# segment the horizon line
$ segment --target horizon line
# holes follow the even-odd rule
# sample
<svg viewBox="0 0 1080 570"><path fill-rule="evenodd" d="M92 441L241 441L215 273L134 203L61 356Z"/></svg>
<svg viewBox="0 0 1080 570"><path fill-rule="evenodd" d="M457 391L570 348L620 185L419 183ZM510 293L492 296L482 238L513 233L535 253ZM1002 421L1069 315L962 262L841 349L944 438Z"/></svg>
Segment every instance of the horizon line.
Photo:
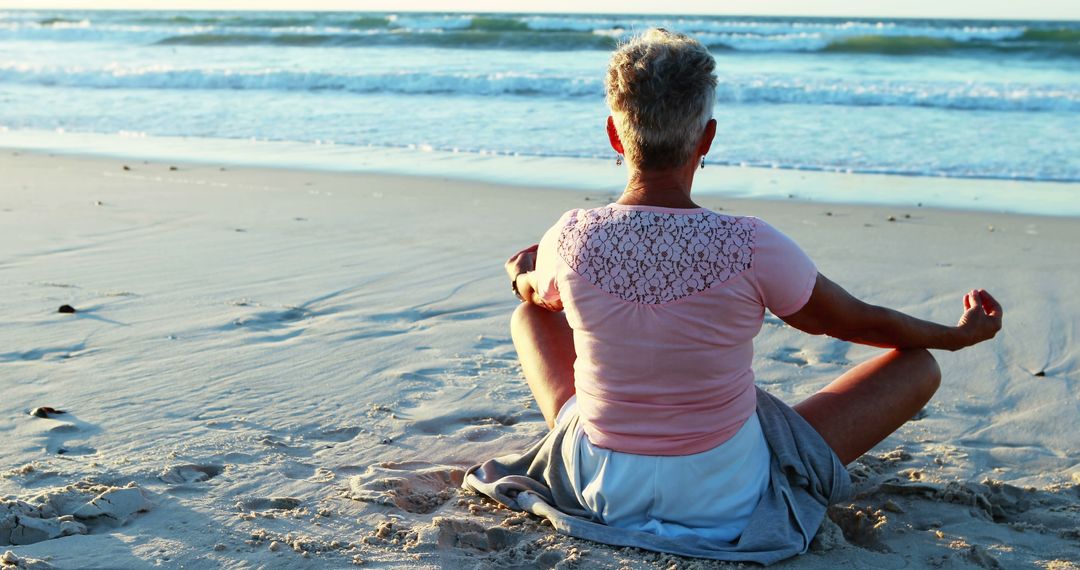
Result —
<svg viewBox="0 0 1080 570"><path fill-rule="evenodd" d="M963 16L913 16L865 15L854 14L828 15L800 13L768 14L749 13L641 12L549 11L512 11L442 10L399 9L391 10L347 10L323 8L294 9L274 8L253 9L249 8L225 8L215 9L152 7L134 8L105 7L101 8L73 7L8 7L0 1L0 10L30 12L58 11L93 12L201 12L205 13L224 12L336 13L396 14L400 13L423 14L500 15L544 15L615 16L634 17L638 16L721 17L775 18L851 19L906 20L949 20L1035 22L1057 22L1080 23L1080 16L1059 18L1037 19L1005 16L997 17Z"/></svg>

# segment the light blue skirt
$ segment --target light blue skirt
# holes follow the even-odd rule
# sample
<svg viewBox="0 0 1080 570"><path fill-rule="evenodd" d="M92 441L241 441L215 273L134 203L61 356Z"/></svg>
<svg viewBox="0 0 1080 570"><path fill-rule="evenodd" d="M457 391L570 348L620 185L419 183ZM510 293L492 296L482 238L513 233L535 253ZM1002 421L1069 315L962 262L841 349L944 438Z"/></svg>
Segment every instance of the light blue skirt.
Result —
<svg viewBox="0 0 1080 570"><path fill-rule="evenodd" d="M755 412L729 440L707 451L688 455L666 456L642 455L615 451L593 445L579 422L571 437L564 438L563 460L578 501L599 521L610 526L674 538L693 535L716 541L733 541L742 533L769 481L770 454L759 421ZM565 403L556 421L557 425L567 421L576 410L576 395Z"/></svg>
<svg viewBox="0 0 1080 570"><path fill-rule="evenodd" d="M606 525L598 514L582 503L562 452L579 428L581 418L571 409L563 421L526 451L486 461L467 470L463 487L483 494L513 509L522 510L547 518L558 532L611 545L635 547L688 556L730 561L746 561L769 564L806 552L824 517L828 505L848 499L851 491L850 477L843 465L819 434L797 413L778 399L758 388L756 414L770 453L768 483L740 535L732 540L722 540L691 534L674 537Z"/></svg>

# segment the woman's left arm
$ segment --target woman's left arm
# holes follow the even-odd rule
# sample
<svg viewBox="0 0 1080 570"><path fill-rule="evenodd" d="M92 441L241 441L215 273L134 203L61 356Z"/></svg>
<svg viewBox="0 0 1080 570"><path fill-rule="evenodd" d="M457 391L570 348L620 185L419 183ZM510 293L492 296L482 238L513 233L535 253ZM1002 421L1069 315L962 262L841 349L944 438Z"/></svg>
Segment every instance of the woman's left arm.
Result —
<svg viewBox="0 0 1080 570"><path fill-rule="evenodd" d="M825 334L842 340L886 348L925 348L955 351L994 337L1002 325L1002 307L987 291L973 290L964 296L964 312L956 326L948 326L919 319L889 308L868 304L856 298L834 282L819 274L811 296L803 308L793 314L779 317L791 326L810 334Z"/></svg>

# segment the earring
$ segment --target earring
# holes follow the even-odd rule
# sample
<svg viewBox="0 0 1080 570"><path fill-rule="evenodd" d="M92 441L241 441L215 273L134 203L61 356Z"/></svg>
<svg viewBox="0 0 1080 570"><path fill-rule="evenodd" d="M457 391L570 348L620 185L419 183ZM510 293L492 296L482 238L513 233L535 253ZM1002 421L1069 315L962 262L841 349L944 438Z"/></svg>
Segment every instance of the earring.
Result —
<svg viewBox="0 0 1080 570"><path fill-rule="evenodd" d="M703 169L704 169L705 165L705 155L702 155L701 159L700 168Z"/></svg>
<svg viewBox="0 0 1080 570"><path fill-rule="evenodd" d="M615 163L617 166L621 166L623 163L623 156L620 152L620 154L617 154L617 157Z"/></svg>

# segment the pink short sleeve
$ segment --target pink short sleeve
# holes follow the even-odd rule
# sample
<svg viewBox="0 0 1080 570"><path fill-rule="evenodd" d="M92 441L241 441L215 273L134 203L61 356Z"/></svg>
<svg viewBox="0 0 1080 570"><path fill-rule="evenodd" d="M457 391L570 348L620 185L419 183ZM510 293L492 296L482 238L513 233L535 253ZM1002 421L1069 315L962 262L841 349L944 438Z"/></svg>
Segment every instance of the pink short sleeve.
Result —
<svg viewBox="0 0 1080 570"><path fill-rule="evenodd" d="M576 218L577 210L571 210L562 215L556 224L546 231L539 244L534 275L537 288L536 292L546 303L561 299L557 283L558 271L561 261L558 251L560 237L565 226Z"/></svg>
<svg viewBox="0 0 1080 570"><path fill-rule="evenodd" d="M783 233L761 220L755 218L756 225L752 266L757 288L762 298L763 305L776 315L782 317L798 312L809 300L816 282L817 270L811 259L796 243Z"/></svg>

